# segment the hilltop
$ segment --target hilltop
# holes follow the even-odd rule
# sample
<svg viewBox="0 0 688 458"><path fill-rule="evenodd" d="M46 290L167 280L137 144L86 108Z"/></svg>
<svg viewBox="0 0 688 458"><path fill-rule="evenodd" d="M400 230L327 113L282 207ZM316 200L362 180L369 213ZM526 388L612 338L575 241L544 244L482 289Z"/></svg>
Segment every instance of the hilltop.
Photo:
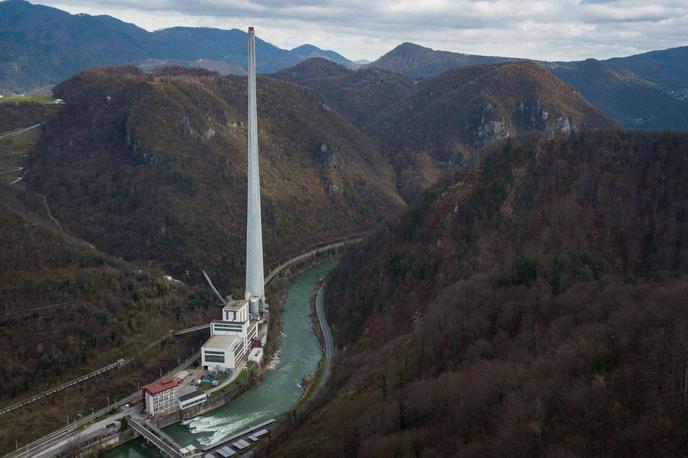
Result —
<svg viewBox="0 0 688 458"><path fill-rule="evenodd" d="M55 94L67 102L59 114L46 124L44 134L30 155L26 180L30 189L45 194L55 215L68 230L111 254L135 261L155 261L185 281L198 281L201 270L205 269L224 287L239 287L243 276L246 169L246 80L238 77L224 77L202 70L167 69L150 76L131 66L88 70L55 87ZM266 267L282 257L295 254L313 243L354 232L398 211L403 204L395 190L393 168L367 137L326 105L320 94L296 85L261 77L258 82L259 130Z"/></svg>
<svg viewBox="0 0 688 458"><path fill-rule="evenodd" d="M382 228L342 262L329 283L327 303L341 355L329 391L316 411L288 432L286 441L270 456L482 456L574 456L608 454L615 456L680 455L685 436L683 403L686 323L684 305L688 292L686 253L687 205L682 184L687 181L688 136L679 134L647 134L610 130L551 139L534 134L493 147L480 168L432 188L400 217Z"/></svg>
<svg viewBox="0 0 688 458"><path fill-rule="evenodd" d="M371 121L387 108L415 92L415 85L412 79L399 74L376 68L365 68L354 71L323 58L313 58L304 61L293 67L274 73L273 77L287 81L291 81L316 90L326 98L338 112L347 117L352 123L372 136L376 136L375 130L370 128Z"/></svg>
<svg viewBox="0 0 688 458"><path fill-rule="evenodd" d="M447 70L468 65L491 64L517 60L512 58L492 56L483 56L435 50L412 43L407 42L399 45L367 66L404 74L413 78L420 78L437 75Z"/></svg>
<svg viewBox="0 0 688 458"><path fill-rule="evenodd" d="M471 65L447 71L416 83L404 75L373 67L353 71L324 59L309 59L272 76L317 90L334 108L373 139L395 167L399 192L409 202L420 192L443 177L465 169L478 160L478 152L482 147L527 131L543 131L550 135L565 134L573 131L613 127L614 123L607 119L575 90L536 64L529 62L511 62L487 65Z"/></svg>
<svg viewBox="0 0 688 458"><path fill-rule="evenodd" d="M598 109L621 126L628 128L661 130L667 129L688 131L688 47L679 47L670 49L602 60L591 59L568 62L536 62L573 86ZM435 76L445 71L473 64L486 64L522 60L513 58L482 56L435 50L410 43L403 43L368 66L376 67L400 73L412 78L422 79Z"/></svg>
<svg viewBox="0 0 688 458"><path fill-rule="evenodd" d="M478 159L477 152L483 146L529 131L542 131L550 135L565 134L580 130L613 127L613 123L607 119L574 89L533 63L527 61L501 64L468 66L448 71L423 81L413 93L380 113L369 130L376 131L378 140L395 164L399 178L399 187L403 196L413 196L420 189L433 183L448 172L460 170Z"/></svg>

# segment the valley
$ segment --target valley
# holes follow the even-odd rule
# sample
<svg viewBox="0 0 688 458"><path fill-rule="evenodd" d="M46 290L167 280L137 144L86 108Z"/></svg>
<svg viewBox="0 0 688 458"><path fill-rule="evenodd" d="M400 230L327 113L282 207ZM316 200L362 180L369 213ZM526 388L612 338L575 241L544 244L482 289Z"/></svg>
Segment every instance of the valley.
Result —
<svg viewBox="0 0 688 458"><path fill-rule="evenodd" d="M602 131L546 141L537 136L501 145L478 169L428 192L394 223L380 229L364 245L343 260L331 279L328 314L334 322L334 336L343 355L335 369L332 390L325 404L290 435L290 439L270 456L384 456L422 454L477 456L497 456L504 450L529 456L620 454L642 456L649 446L667 456L680 454L685 416L683 409L686 283L684 246L686 201L682 187L688 140L685 134L649 134Z"/></svg>
<svg viewBox="0 0 688 458"><path fill-rule="evenodd" d="M525 59L507 52L517 48L534 56L532 35L543 32L520 21L521 47L494 47L490 20L508 28L528 15L528 1L510 21L485 16L487 5L471 6L467 28L435 15L446 7L437 3L403 34L433 47L398 40L401 16L417 6L385 4L354 28L343 3L331 28L313 32L330 10L317 2L294 6L287 15L281 5L236 6L241 22L259 17L260 31L214 28L238 20L221 5L165 5L166 11L127 5L127 11L147 20L146 28L107 15L79 14L20 0L0 1L0 388L0 452L10 458L88 456L131 457L470 457L683 456L687 438L688 348L688 48L675 38L667 49L625 45L636 54L597 54L598 58ZM620 6L582 3L570 11L583 11L590 39L561 33L546 43L580 57L612 22L591 17ZM391 51L356 63L326 46L335 36L357 60L363 46ZM443 51L457 46L459 38L486 54ZM417 28L427 19L446 45ZM543 27L558 31L562 22L544 23Z"/></svg>

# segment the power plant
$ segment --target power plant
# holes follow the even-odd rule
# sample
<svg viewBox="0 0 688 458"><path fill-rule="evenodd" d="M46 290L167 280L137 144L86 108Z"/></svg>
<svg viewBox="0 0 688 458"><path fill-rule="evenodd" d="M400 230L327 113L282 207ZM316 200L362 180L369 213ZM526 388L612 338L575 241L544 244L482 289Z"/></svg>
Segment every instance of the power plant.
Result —
<svg viewBox="0 0 688 458"><path fill-rule="evenodd" d="M252 359L261 359L267 333L267 305L265 301L260 189L257 120L255 36L254 28L250 27L248 33L249 70L248 75L248 163L246 257L245 298L238 300L230 298L224 299L218 294L223 304L221 319L213 321L210 326L210 339L203 345L201 355L203 368L209 371L218 371L234 370L251 354ZM260 349L252 351L256 347Z"/></svg>

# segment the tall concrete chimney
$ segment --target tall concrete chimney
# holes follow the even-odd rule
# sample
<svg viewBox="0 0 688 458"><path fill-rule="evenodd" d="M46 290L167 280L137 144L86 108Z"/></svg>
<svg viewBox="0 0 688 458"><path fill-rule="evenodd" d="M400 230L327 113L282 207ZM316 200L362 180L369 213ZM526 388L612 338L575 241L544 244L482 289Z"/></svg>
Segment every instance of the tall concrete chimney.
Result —
<svg viewBox="0 0 688 458"><path fill-rule="evenodd" d="M248 192L247 215L246 264L246 298L251 299L250 310L252 314L257 315L259 311L259 302L264 302L264 277L261 211L259 165L258 154L257 117L256 90L256 71L255 38L254 28L249 26L248 35L249 40L248 45L249 56L248 69Z"/></svg>

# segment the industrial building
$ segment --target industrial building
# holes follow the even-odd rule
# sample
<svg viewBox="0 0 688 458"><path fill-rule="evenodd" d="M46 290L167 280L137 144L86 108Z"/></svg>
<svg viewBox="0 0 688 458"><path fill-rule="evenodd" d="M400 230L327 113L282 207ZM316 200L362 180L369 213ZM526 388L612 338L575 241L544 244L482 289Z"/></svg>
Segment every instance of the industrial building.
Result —
<svg viewBox="0 0 688 458"><path fill-rule="evenodd" d="M202 365L204 369L211 371L223 371L236 368L239 362L246 352L244 351L245 345L244 340L235 335L217 335L211 337L202 348Z"/></svg>
<svg viewBox="0 0 688 458"><path fill-rule="evenodd" d="M204 370L210 372L222 372L233 371L240 367L243 361L249 359L259 364L263 357L263 348L266 343L269 313L265 298L259 168L256 95L255 34L252 26L249 31L248 120L248 185L247 208L246 271L245 298L238 300L223 297L207 279L223 305L221 318L210 323L210 336L201 349L201 365ZM207 400L207 393L196 391L179 396L177 384L188 377L189 373L181 370L176 378L166 379L144 386L143 391L145 409L150 415L157 416L198 406Z"/></svg>
<svg viewBox="0 0 688 458"><path fill-rule="evenodd" d="M168 379L163 379L141 387L144 400L145 411L150 415L159 416L173 412L178 409L179 397L177 387L177 380L173 378Z"/></svg>
<svg viewBox="0 0 688 458"><path fill-rule="evenodd" d="M181 410L184 410L204 403L207 399L207 393L200 391L193 391L179 397L179 406Z"/></svg>

